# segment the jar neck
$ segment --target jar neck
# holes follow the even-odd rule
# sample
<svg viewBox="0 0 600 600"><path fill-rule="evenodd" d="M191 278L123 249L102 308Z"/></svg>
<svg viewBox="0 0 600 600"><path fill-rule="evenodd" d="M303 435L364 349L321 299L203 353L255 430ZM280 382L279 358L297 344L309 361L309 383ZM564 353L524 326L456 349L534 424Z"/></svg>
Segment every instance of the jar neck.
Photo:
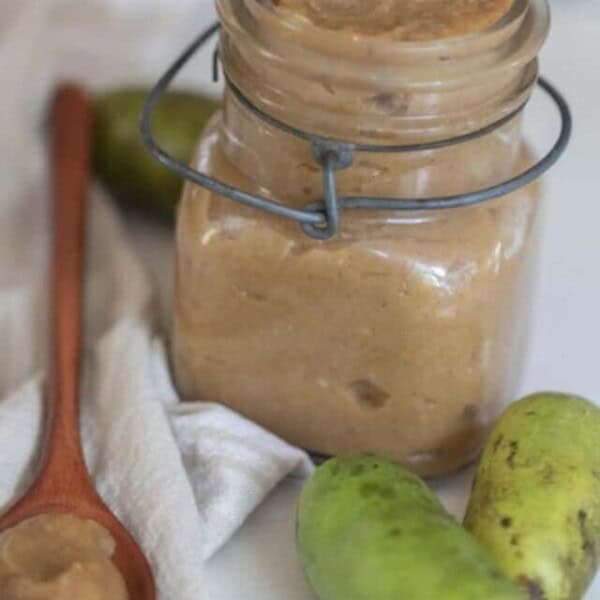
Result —
<svg viewBox="0 0 600 600"><path fill-rule="evenodd" d="M336 173L338 193L344 196L411 198L420 198L470 192L500 183L524 169L526 156L521 134L521 112L500 127L485 135L459 144L443 146L433 150L402 152L355 152L352 165ZM285 132L260 118L227 89L224 98L223 122L219 128L219 148L223 152L229 166L242 176L244 190L263 195L299 208L323 198L323 174L313 156L310 144L303 139Z"/></svg>
<svg viewBox="0 0 600 600"><path fill-rule="evenodd" d="M256 0L217 0L222 23L221 56L227 77L259 109L293 127L312 133L360 143L402 144L425 143L472 132L501 119L526 101L537 76L537 54L547 34L550 17L546 0L516 0L508 14L492 28L467 36L427 42L402 42L374 37L351 36L346 33L321 29L312 24L285 19L266 3Z"/></svg>

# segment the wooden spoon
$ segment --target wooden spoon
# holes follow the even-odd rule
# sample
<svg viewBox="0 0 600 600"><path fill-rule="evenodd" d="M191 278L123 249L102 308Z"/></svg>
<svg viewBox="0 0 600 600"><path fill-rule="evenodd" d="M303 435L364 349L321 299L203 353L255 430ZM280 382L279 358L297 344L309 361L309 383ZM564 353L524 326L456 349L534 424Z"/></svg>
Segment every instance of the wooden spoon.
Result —
<svg viewBox="0 0 600 600"><path fill-rule="evenodd" d="M87 192L90 173L90 144L92 132L92 110L85 92L76 86L64 85L56 93L52 110L52 189L54 208L54 228L51 303L51 340L47 397L48 435L40 471L26 494L0 520L0 532L24 520L46 513L68 513L97 522L111 533L116 543L114 561L124 577L131 600L154 600L156 596L154 581L147 560L129 533L110 511L98 494L85 466L80 439L78 402L82 321L82 290Z"/></svg>

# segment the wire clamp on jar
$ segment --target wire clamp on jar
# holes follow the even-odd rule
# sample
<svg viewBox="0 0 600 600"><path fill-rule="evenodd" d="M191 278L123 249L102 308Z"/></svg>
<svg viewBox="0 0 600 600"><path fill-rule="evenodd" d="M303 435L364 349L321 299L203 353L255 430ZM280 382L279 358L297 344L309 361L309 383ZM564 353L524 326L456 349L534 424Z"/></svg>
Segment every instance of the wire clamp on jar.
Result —
<svg viewBox="0 0 600 600"><path fill-rule="evenodd" d="M318 225L307 223L302 225L304 232L312 238L325 240L334 237L339 229L340 217L340 208L335 175L336 171L346 169L352 165L354 158L354 145L339 142L313 141L311 145L312 154L315 161L322 167L323 181L324 203L316 202L308 204L304 210L323 215L324 225Z"/></svg>
<svg viewBox="0 0 600 600"><path fill-rule="evenodd" d="M182 177L213 192L243 204L299 223L307 235L318 240L332 239L339 232L342 210L357 210L431 211L475 205L507 195L535 181L555 164L567 148L572 132L572 115L567 101L551 83L541 76L537 83L556 105L561 121L560 134L548 153L530 168L516 176L497 185L463 194L426 198L397 198L348 196L338 197L335 172L352 166L354 152L370 152L383 153L427 151L467 142L488 134L510 121L525 108L526 102L509 114L479 130L449 139L422 144L404 145L382 145L360 144L328 138L297 129L272 117L258 108L226 77L228 87L240 102L265 122L283 131L308 142L311 146L313 157L323 172L323 200L308 204L304 209L295 209L265 197L243 191L206 175L178 161L161 148L153 136L151 128L152 115L157 104L176 76L197 51L207 43L221 28L216 22L196 38L166 71L149 94L142 111L140 129L143 141L148 149L159 162ZM212 55L213 79L217 80L219 71L219 53L217 48Z"/></svg>

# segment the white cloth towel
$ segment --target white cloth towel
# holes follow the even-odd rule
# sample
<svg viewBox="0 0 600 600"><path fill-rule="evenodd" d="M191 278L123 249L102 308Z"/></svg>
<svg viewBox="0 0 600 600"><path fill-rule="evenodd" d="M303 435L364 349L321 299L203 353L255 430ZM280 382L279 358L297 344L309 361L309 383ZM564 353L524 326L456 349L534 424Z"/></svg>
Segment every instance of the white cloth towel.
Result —
<svg viewBox="0 0 600 600"><path fill-rule="evenodd" d="M84 381L82 396L82 427L86 459L101 494L138 539L152 564L162 600L200 600L206 597L202 574L203 561L218 549L282 478L291 473L307 474L311 467L305 454L225 408L214 404L181 404L171 383L163 340L155 333L156 293L129 242L117 211L99 189L90 194L89 250L86 289L86 335ZM111 84L111 67L116 82L148 72L147 64L152 30L162 33L163 39L178 40L197 11L192 2L180 2L176 11L169 2L108 0L22 0L17 3L3 3L0 24L0 88L3 94L0 115L0 386L0 511L6 509L26 488L38 456L43 407L41 393L47 336L47 272L50 235L49 210L42 129L43 112L53 81L63 73L81 75L90 86ZM118 60L126 47L130 50L128 61ZM203 26L199 15L195 28Z"/></svg>

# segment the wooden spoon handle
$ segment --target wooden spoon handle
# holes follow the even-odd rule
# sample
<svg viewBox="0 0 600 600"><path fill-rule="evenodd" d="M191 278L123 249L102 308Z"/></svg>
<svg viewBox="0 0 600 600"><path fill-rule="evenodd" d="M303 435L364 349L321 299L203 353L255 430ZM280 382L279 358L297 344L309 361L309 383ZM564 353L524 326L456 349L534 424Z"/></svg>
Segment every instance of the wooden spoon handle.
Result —
<svg viewBox="0 0 600 600"><path fill-rule="evenodd" d="M75 85L64 85L57 90L52 109L51 170L51 186L53 202L53 240L51 288L51 316L49 373L47 394L48 404L48 434L43 470L39 483L45 494L60 499L74 493L73 486L80 487L82 472L85 468L81 447L79 423L79 406L80 362L82 335L83 280L85 252L86 202L90 177L92 117L91 105L85 92Z"/></svg>

